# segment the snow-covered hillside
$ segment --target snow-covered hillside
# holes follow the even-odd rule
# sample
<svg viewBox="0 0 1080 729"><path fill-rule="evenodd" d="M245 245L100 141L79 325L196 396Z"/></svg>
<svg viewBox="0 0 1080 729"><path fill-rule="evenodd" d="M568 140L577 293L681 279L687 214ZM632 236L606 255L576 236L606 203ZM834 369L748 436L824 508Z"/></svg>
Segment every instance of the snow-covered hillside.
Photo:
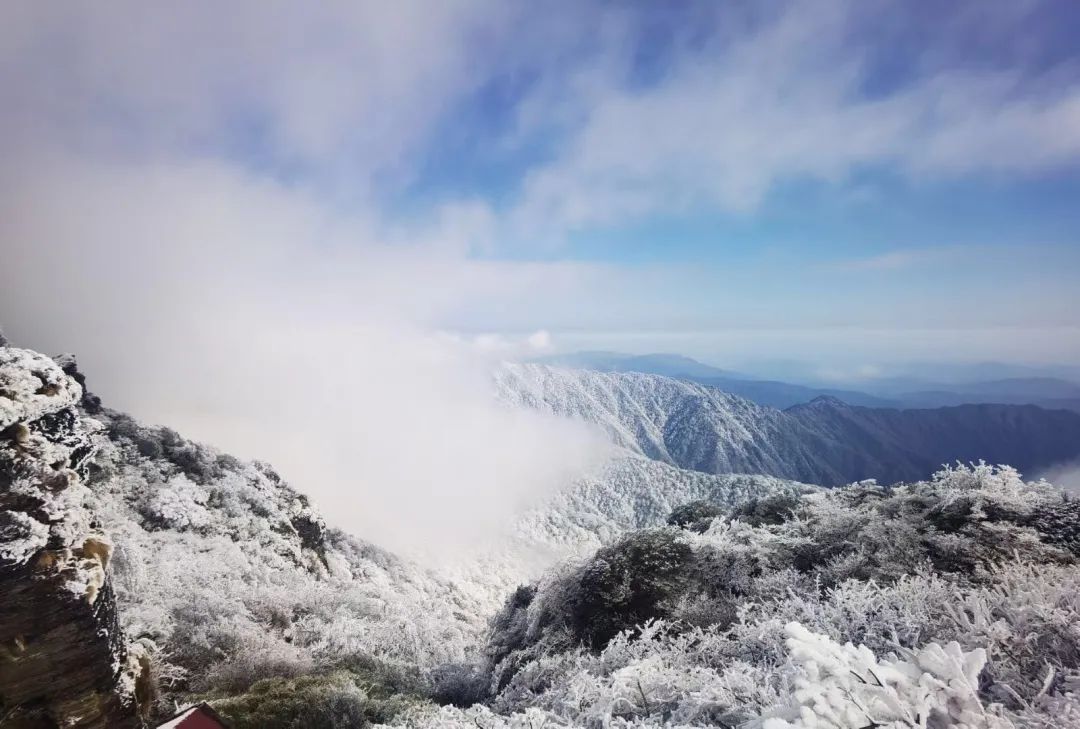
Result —
<svg viewBox="0 0 1080 729"><path fill-rule="evenodd" d="M662 525L673 507L701 498L727 504L746 496L799 492L807 488L768 477L722 477L684 470L628 452L532 506L486 554L472 554L439 566L439 573L326 526L315 505L281 479L269 464L241 461L209 446L189 441L168 428L148 427L123 414L102 408L98 399L81 388L85 380L70 356L58 359L67 372L49 358L25 349L3 348L12 379L38 386L46 375L68 418L92 436L94 457L80 491L81 507L112 546L108 590L115 596L121 626L152 670L154 682L166 696L242 690L264 676L299 675L358 656L418 673L475 658L489 619L516 584L535 579L561 559L582 557L633 529ZM7 406L12 420L36 421L43 414L31 408L44 397L32 394Z"/></svg>
<svg viewBox="0 0 1080 729"><path fill-rule="evenodd" d="M968 729L1043 729L1080 726L1080 654L1075 637L1080 620L1078 506L1046 483L1024 483L1013 469L984 466L943 470L931 480L892 488L863 484L767 499L665 527L633 531L584 560L570 563L533 585L516 590L494 622L488 646L489 693L484 704L463 710L447 706L418 725L430 727L688 727L713 726L776 729L954 727Z"/></svg>
<svg viewBox="0 0 1080 729"><path fill-rule="evenodd" d="M508 403L584 420L601 426L618 446L670 464L691 465L698 470L714 473L776 473L786 467L786 457L777 451L763 451L754 444L771 440L771 432L782 427L783 419L778 411L769 410L721 391L666 377L636 373L613 373L565 369L529 364L508 364L494 373L499 396ZM702 447L709 441L716 446L707 453ZM704 440L701 431L707 432L711 437Z"/></svg>
<svg viewBox="0 0 1080 729"><path fill-rule="evenodd" d="M888 483L926 478L945 463L982 461L1011 464L1030 473L1080 455L1080 414L1031 406L983 405L925 410L899 410L853 407L828 397L783 411L764 407L712 387L656 375L563 369L534 364L507 364L494 374L499 396L507 403L580 419L600 426L617 445L661 462L708 473L763 474L828 486L872 478Z"/></svg>
<svg viewBox="0 0 1080 729"><path fill-rule="evenodd" d="M582 558L634 530L662 526L675 508L702 500L721 507L772 496L814 492L817 487L767 476L741 475L715 475L682 469L623 450L598 468L544 498L517 518L509 531L484 549L441 565L440 570L491 612L500 607L509 591L524 582L534 580L562 561Z"/></svg>
<svg viewBox="0 0 1080 729"><path fill-rule="evenodd" d="M264 463L243 463L204 445L189 442L168 429L143 427L123 415L104 411L95 417L107 426L90 482L89 508L115 545L112 574L123 626L131 638L144 640L153 650L165 690L198 692L225 687L241 688L266 675L297 674L353 654L411 666L429 667L463 659L486 625L482 608L470 595L434 573L354 537L326 528L319 511Z"/></svg>
<svg viewBox="0 0 1080 729"><path fill-rule="evenodd" d="M33 639L36 649L99 669L85 674L108 684L117 726L140 726L131 706L168 714L173 701L210 700L238 729L391 725L447 727L702 725L768 718L773 727L812 726L806 713L832 710L818 699L846 691L835 706L859 720L901 717L955 711L970 725L1046 727L1046 717L1080 716L1075 697L1080 657L1075 648L1078 510L1046 483L1024 483L1013 469L984 466L944 471L931 481L887 489L868 483L830 490L772 476L708 473L671 465L683 461L756 469L791 466L782 456L816 457L815 444L854 440L827 454L877 453L858 428L899 439L896 420L823 401L789 412L772 411L708 388L659 377L507 367L497 381L504 401L599 423L622 449L603 466L533 503L485 553L459 555L436 567L420 565L326 526L316 507L265 463L244 462L164 428L144 426L89 396L73 360L1 348L0 495L4 496L0 550L17 569L2 574L26 595L39 583L29 571L70 563L92 578L71 591L65 570L40 604L87 617L99 653ZM884 672L898 678L885 693L869 691L859 677ZM812 423L822 431L788 446L783 439ZM991 430L1014 427L990 411ZM844 640L864 641L873 651L842 646ZM794 702L787 698L794 683L804 692Z"/></svg>
<svg viewBox="0 0 1080 729"><path fill-rule="evenodd" d="M578 552L611 542L631 530L663 525L668 516L675 508L694 501L704 500L722 506L729 506L750 499L779 494L809 493L814 487L768 476L744 475L713 475L679 468L634 454L628 453L610 461L596 473L583 477L570 487L553 494L539 506L529 510L517 522L515 532L521 540L554 548L565 548Z"/></svg>

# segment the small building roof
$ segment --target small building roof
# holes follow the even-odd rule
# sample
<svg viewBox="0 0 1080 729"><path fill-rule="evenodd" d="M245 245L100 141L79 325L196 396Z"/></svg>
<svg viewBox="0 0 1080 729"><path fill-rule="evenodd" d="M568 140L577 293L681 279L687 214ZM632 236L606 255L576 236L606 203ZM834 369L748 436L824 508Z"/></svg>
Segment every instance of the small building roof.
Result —
<svg viewBox="0 0 1080 729"><path fill-rule="evenodd" d="M192 706L182 711L157 727L157 729L229 729L228 725L207 703L203 702Z"/></svg>

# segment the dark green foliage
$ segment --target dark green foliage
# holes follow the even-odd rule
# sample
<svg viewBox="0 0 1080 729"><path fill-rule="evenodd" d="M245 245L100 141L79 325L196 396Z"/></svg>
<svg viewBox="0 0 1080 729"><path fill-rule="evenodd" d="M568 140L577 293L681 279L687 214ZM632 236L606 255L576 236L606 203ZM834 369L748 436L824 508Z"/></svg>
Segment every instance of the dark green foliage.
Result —
<svg viewBox="0 0 1080 729"><path fill-rule="evenodd" d="M455 663L439 667L432 671L430 697L439 704L449 704L465 708L484 701L488 697L489 677L480 665L464 663L460 664Z"/></svg>
<svg viewBox="0 0 1080 729"><path fill-rule="evenodd" d="M310 549L322 555L325 551L325 525L322 520L312 513L304 513L292 519L290 523L300 538L303 547Z"/></svg>
<svg viewBox="0 0 1080 729"><path fill-rule="evenodd" d="M1012 522L1020 525L1027 521L1027 516L1005 506L993 503L979 503L973 495L937 503L926 511L926 520L939 530L946 533L955 533L974 523Z"/></svg>
<svg viewBox="0 0 1080 729"><path fill-rule="evenodd" d="M216 454L199 444L184 440L177 432L164 428L159 431L165 458L197 484L206 484L224 475L223 469L218 464Z"/></svg>
<svg viewBox="0 0 1080 729"><path fill-rule="evenodd" d="M85 375L80 371L75 357L71 354L62 354L52 358L68 376L72 377L84 389L80 404L88 414L95 415L103 411L100 397L96 396L87 389L87 383Z"/></svg>
<svg viewBox="0 0 1080 729"><path fill-rule="evenodd" d="M107 422L107 432L110 438L120 444L133 446L139 455L150 460L165 460L196 483L203 485L222 477L226 472L238 470L241 466L240 462L232 456L221 454L197 443L185 440L177 432L167 428L155 428L140 426L131 416L111 411L104 411L100 417Z"/></svg>
<svg viewBox="0 0 1080 729"><path fill-rule="evenodd" d="M396 715L422 700L411 683L377 669L372 664L348 669L340 669L325 673L289 678L272 678L257 682L241 695L211 700L214 707L235 729L351 729L391 721Z"/></svg>
<svg viewBox="0 0 1080 729"><path fill-rule="evenodd" d="M215 460L217 466L222 470L234 472L242 470L243 466L242 462L237 458L229 454L222 453L217 456Z"/></svg>
<svg viewBox="0 0 1080 729"><path fill-rule="evenodd" d="M491 636L488 646L488 651L496 663L508 653L525 645L528 631L527 612L537 591L536 586L524 585L518 587L511 595L503 608L492 620Z"/></svg>
<svg viewBox="0 0 1080 729"><path fill-rule="evenodd" d="M669 528L637 532L614 546L602 549L578 573L578 589L570 606L570 623L575 639L594 649L599 649L618 633L626 628L666 614L671 598L685 588L693 553L687 544L679 540L677 532Z"/></svg>
<svg viewBox="0 0 1080 729"><path fill-rule="evenodd" d="M781 524L791 518L800 502L800 496L793 494L771 494L763 497L747 500L734 509L730 515L731 519L738 519L754 526Z"/></svg>
<svg viewBox="0 0 1080 729"><path fill-rule="evenodd" d="M252 463L259 471L271 481L275 483L282 483L283 479L270 464L263 461L256 460Z"/></svg>
<svg viewBox="0 0 1080 729"><path fill-rule="evenodd" d="M1029 522L1043 537L1046 542L1053 544L1069 551L1075 555L1080 556L1080 501L1074 500L1063 500L1040 505L1034 511Z"/></svg>
<svg viewBox="0 0 1080 729"><path fill-rule="evenodd" d="M494 620L489 653L495 664L511 653L534 643L543 636L564 646L583 645L595 650L601 648L620 631L654 618L667 616L690 579L693 553L689 546L679 539L680 529L660 528L633 533L614 545L601 549L594 557L547 589L559 593L559 598L546 601L541 607L538 621L539 635L531 635L526 615L536 594L534 588L519 588Z"/></svg>
<svg viewBox="0 0 1080 729"><path fill-rule="evenodd" d="M107 435L114 441L121 443L130 442L141 456L151 459L157 459L162 457L164 452L159 439L153 429L141 427L133 418L125 414L106 411Z"/></svg>
<svg viewBox="0 0 1080 729"><path fill-rule="evenodd" d="M724 508L707 500L698 500L678 507L671 512L667 519L667 524L694 531L703 532L707 529L713 518L726 514Z"/></svg>

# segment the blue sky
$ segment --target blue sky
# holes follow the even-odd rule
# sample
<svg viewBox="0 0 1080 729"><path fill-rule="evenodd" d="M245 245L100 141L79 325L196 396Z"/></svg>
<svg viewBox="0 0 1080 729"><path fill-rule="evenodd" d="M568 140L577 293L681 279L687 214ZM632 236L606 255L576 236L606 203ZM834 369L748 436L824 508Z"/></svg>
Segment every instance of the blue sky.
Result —
<svg viewBox="0 0 1080 729"><path fill-rule="evenodd" d="M331 3L312 11L287 3L238 3L224 13L211 2L172 8L76 3L63 10L13 2L3 10L0 79L10 109L0 121L0 150L9 161L0 188L21 191L23 203L9 203L4 246L30 240L14 270L28 278L44 258L79 250L158 277L161 261L122 246L134 207L185 221L146 238L222 260L198 269L235 280L258 276L295 288L296 301L360 298L355 305L428 331L520 338L543 329L554 348L607 347L645 351L674 348L728 366L779 356L852 366L915 359L1079 362L1080 347L1080 7L1067 0L999 3L865 2L557 2L543 5L465 0L443 3ZM42 307L35 293L8 286L6 327L55 331L57 341L79 336L81 307L76 298ZM59 200L96 200L93 216L69 203L57 220ZM44 308L56 318L24 325ZM245 209L267 196L278 203Z"/></svg>

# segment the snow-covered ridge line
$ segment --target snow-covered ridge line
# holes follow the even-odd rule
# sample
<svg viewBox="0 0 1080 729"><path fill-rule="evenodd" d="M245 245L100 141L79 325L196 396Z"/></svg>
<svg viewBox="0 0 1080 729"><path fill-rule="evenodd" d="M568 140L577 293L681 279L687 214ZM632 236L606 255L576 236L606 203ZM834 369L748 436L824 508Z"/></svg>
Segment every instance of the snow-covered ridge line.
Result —
<svg viewBox="0 0 1080 729"><path fill-rule="evenodd" d="M600 427L616 445L655 460L704 473L763 474L830 487L871 478L887 483L925 479L946 463L983 461L1010 464L1028 473L1080 456L1080 414L1031 406L972 405L925 410L897 410L846 406L841 401L827 399L782 411L756 404L712 387L658 375L563 369L535 364L506 364L494 373L496 391L503 402L586 421Z"/></svg>

